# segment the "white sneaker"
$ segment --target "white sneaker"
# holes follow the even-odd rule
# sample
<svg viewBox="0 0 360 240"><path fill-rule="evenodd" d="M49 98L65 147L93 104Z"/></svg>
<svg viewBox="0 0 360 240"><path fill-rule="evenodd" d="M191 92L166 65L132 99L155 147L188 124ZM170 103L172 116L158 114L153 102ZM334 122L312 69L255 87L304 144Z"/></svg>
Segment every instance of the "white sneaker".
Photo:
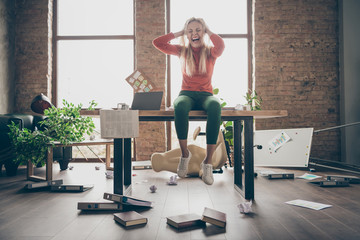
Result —
<svg viewBox="0 0 360 240"><path fill-rule="evenodd" d="M214 181L213 174L213 168L212 164L207 164L201 163L200 168L201 166L201 177L204 182L209 185L212 185Z"/></svg>
<svg viewBox="0 0 360 240"><path fill-rule="evenodd" d="M188 150L189 152L189 156L186 158L180 157L179 166L178 164L177 172L178 176L182 178L186 177L188 170L188 165L192 155L190 151Z"/></svg>

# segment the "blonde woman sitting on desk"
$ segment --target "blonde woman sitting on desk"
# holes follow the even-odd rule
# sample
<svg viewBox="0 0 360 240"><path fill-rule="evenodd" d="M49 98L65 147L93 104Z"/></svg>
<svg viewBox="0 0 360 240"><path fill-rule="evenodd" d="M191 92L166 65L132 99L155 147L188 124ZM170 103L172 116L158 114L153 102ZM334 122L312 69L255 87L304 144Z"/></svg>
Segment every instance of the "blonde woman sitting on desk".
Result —
<svg viewBox="0 0 360 240"><path fill-rule="evenodd" d="M162 153L156 153L152 154L151 158L151 162L153 170L157 172L164 171L168 171L172 172L177 173L177 169L180 159L181 154L181 150L178 148ZM187 145L192 154L192 156L188 165L188 170L187 174L191 176L202 176L202 172L200 166L203 160L206 155L206 149L193 144ZM224 140L222 132L220 130L216 144L215 149L212 160L213 169L218 169L222 167L226 163L227 159L227 154ZM198 135L200 131L200 126L194 131L194 141Z"/></svg>
<svg viewBox="0 0 360 240"><path fill-rule="evenodd" d="M166 54L178 56L182 66L182 86L179 95L174 102L174 120L181 153L178 157L177 173L179 177L184 177L190 173L190 162L194 162L192 158L199 158L199 155L195 156L196 153L192 151L193 146L187 144L189 112L192 110L205 110L207 114L206 141L207 141L206 152L199 164L203 172L202 179L206 184L213 185L213 167L214 163L212 161L216 146L216 142L221 120L221 109L219 100L213 96L212 77L214 66L217 58L220 57L225 47L224 42L220 36L212 32L202 18L191 18L185 22L184 28L180 31L161 36L153 40L153 44L157 49ZM176 38L180 38L180 44L171 44L170 41ZM208 38L211 41L204 41Z"/></svg>

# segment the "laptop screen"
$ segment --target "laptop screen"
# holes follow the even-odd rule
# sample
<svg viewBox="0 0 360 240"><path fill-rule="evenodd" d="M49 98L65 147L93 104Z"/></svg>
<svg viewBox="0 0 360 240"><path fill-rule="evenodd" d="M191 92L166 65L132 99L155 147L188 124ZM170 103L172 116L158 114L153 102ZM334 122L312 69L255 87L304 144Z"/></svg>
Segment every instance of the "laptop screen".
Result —
<svg viewBox="0 0 360 240"><path fill-rule="evenodd" d="M138 92L136 93L135 93L131 108L133 110L160 110L162 100L163 92Z"/></svg>

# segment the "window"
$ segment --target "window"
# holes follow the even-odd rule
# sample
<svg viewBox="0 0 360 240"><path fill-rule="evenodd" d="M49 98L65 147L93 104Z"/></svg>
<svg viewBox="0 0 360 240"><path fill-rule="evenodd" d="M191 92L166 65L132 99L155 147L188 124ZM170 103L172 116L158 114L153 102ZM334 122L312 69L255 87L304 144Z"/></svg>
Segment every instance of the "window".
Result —
<svg viewBox="0 0 360 240"><path fill-rule="evenodd" d="M248 23L250 22L248 14L251 4L251 0L225 0L221 1L213 0L167 0L169 12L167 18L170 23L168 26L168 32L176 32L183 29L185 21L192 17L199 17L203 18L211 30L221 36L225 43L225 50L222 56L218 58L215 66L212 81L213 88L219 88L219 93L218 97L223 99L227 104L227 106L234 106L237 104L245 104L244 96L250 87L251 72L249 73L250 58L249 46L251 42L251 36ZM170 100L172 105L180 90L182 78L179 59L175 56L171 56L168 65L170 74L168 76L168 86L170 86ZM194 122L190 122L189 129L189 135L191 136L194 128L200 125L203 131L205 131L205 123ZM173 148L177 147L176 133L173 125L172 130L173 131L171 144ZM189 144L192 139L189 137Z"/></svg>
<svg viewBox="0 0 360 240"><path fill-rule="evenodd" d="M105 108L116 107L117 103L131 103L133 90L124 79L134 71L134 46L133 1L113 0L57 0L55 3L55 49L54 88L53 92L57 106L62 107L62 99L66 99L69 102L76 104L82 103L84 107L88 107L88 102L95 100L100 108Z"/></svg>
<svg viewBox="0 0 360 240"><path fill-rule="evenodd" d="M134 71L134 7L133 0L54 0L54 42L53 101L57 107L62 107L62 99L75 104L82 104L85 109L90 101L95 100L100 108L111 108L116 107L118 103L126 103L130 105L133 97L133 90L124 79ZM96 146L91 149L85 147L73 148L73 158L81 158L86 155L92 157L105 156L105 148ZM94 122L99 132L100 126L99 117L94 117Z"/></svg>

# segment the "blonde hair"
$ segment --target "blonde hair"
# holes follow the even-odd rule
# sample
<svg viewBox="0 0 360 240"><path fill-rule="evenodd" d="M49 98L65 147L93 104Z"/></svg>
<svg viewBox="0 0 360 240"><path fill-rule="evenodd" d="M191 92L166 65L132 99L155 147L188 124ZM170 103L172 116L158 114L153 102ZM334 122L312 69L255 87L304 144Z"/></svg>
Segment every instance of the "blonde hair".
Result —
<svg viewBox="0 0 360 240"><path fill-rule="evenodd" d="M187 38L185 38L185 33L180 39L180 44L182 47L180 57L182 70L186 72L187 75L191 77L192 76L196 73L196 67L193 54L193 51ZM202 38L203 43L200 50L199 71L200 74L206 74L207 69L206 68L206 61L210 56L210 50L211 48L209 36L206 41ZM206 26L204 20L201 18L197 18L193 17L189 19L185 22L184 29L184 33L186 32L187 28L190 23L195 21L200 23L202 26L204 33L204 37L208 35L206 33L205 35L205 30Z"/></svg>

